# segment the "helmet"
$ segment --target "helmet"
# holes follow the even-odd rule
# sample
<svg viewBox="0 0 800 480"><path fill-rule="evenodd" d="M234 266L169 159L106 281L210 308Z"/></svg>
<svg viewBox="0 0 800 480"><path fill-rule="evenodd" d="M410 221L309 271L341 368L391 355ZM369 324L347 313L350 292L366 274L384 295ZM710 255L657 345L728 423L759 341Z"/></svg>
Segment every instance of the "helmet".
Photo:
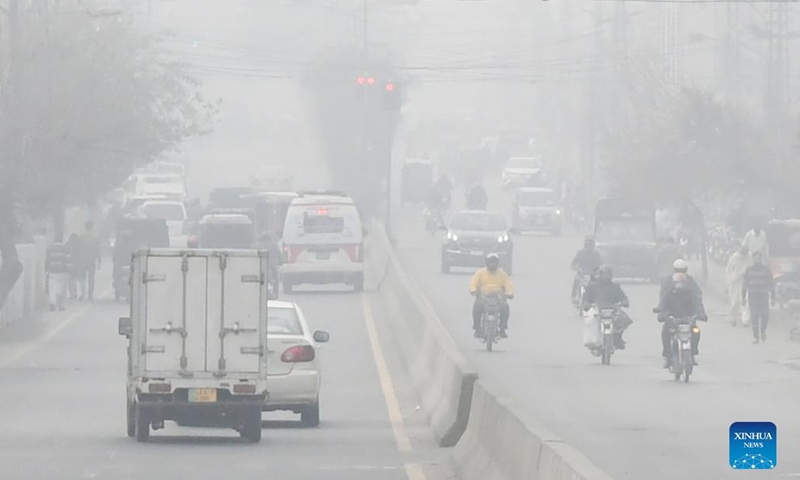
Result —
<svg viewBox="0 0 800 480"><path fill-rule="evenodd" d="M673 264L673 268L676 272L681 273L685 273L687 272L689 267L687 262L685 260L681 259L677 259Z"/></svg>
<svg viewBox="0 0 800 480"><path fill-rule="evenodd" d="M491 253L486 256L485 262L487 267L491 264L493 263L495 264L499 264L499 256L495 253Z"/></svg>
<svg viewBox="0 0 800 480"><path fill-rule="evenodd" d="M606 279L611 280L613 277L613 273L612 268L608 265L604 265L599 268L598 273L598 277L601 279Z"/></svg>

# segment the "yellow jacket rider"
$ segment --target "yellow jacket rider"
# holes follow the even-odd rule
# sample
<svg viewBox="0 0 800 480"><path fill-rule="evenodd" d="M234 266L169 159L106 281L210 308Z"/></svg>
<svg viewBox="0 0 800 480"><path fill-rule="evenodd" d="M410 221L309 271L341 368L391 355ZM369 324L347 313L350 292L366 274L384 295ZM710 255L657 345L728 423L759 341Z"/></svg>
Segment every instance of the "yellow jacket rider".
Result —
<svg viewBox="0 0 800 480"><path fill-rule="evenodd" d="M473 307L473 326L475 338L481 338L481 319L483 312L483 305L482 296L495 293L503 293L505 298L510 299L514 297L514 287L512 282L507 273L503 270L499 268L499 256L495 253L490 253L486 258L486 267L479 270L473 275L470 284L470 293L476 297ZM506 332L510 310L507 302L502 302L500 316L500 337L507 338Z"/></svg>

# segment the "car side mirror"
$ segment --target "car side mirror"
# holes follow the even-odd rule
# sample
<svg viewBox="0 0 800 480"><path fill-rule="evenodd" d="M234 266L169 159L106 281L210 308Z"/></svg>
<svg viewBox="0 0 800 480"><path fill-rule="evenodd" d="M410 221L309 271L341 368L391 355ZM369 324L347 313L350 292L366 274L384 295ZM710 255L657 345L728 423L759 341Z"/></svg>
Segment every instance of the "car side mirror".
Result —
<svg viewBox="0 0 800 480"><path fill-rule="evenodd" d="M655 308L653 308L652 312L655 314L659 314L661 313L661 309L657 307Z"/></svg>
<svg viewBox="0 0 800 480"><path fill-rule="evenodd" d="M129 339L132 335L132 323L131 318L127 317L119 318L118 325L118 331L119 335L125 336Z"/></svg>
<svg viewBox="0 0 800 480"><path fill-rule="evenodd" d="M329 342L330 336L328 332L322 331L315 331L313 335L313 338L315 342L320 343L325 343Z"/></svg>

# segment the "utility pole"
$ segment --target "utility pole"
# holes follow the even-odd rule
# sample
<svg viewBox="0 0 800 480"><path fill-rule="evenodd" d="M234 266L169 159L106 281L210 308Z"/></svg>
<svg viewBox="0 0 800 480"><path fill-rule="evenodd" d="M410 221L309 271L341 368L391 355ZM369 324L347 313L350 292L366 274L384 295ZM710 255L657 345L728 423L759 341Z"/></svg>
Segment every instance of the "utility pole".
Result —
<svg viewBox="0 0 800 480"><path fill-rule="evenodd" d="M596 140L601 112L601 99L603 92L603 84L606 80L603 74L605 63L603 59L607 52L604 39L603 24L603 2L595 2L595 32L592 51L596 62L594 70L590 75L585 87L586 100L589 110L587 117L587 130L584 136L585 159L581 169L582 188L580 189L584 196L581 203L585 214L584 218L588 220L594 198L594 190L596 163L595 154Z"/></svg>
<svg viewBox="0 0 800 480"><path fill-rule="evenodd" d="M764 110L768 121L772 125L771 131L775 132L786 127L786 123L789 117L789 96L790 80L789 55L787 43L788 31L788 5L784 2L769 4L768 25L766 30L767 54L766 87L764 98Z"/></svg>
<svg viewBox="0 0 800 480"><path fill-rule="evenodd" d="M740 6L738 2L728 2L726 5L726 29L724 55L722 84L726 100L730 101L738 98L741 92L742 72L741 42L742 32L742 28L740 12Z"/></svg>
<svg viewBox="0 0 800 480"><path fill-rule="evenodd" d="M672 87L680 87L683 82L683 76L682 59L683 49L682 40L683 36L682 15L682 5L674 3L667 3L664 8L664 25L663 36L664 66L665 76Z"/></svg>

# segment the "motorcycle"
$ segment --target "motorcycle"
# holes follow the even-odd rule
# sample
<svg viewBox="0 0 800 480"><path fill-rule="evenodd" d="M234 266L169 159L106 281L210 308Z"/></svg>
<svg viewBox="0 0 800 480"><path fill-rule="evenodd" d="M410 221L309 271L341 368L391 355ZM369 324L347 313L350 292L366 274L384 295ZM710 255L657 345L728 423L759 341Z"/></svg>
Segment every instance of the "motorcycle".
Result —
<svg viewBox="0 0 800 480"><path fill-rule="evenodd" d="M677 318L673 316L669 316L667 320L670 333L670 349L671 357L669 363L669 371L674 375L674 379L678 381L683 377L685 383L688 383L694 367L694 359L691 346L691 341L693 334L698 334L700 330L696 325L697 317L685 317ZM654 309L654 313L660 313L658 309Z"/></svg>
<svg viewBox="0 0 800 480"><path fill-rule="evenodd" d="M430 235L434 235L438 230L441 225L443 225L443 218L442 214L441 209L436 209L432 210L426 207L425 214L425 220L426 230Z"/></svg>
<svg viewBox="0 0 800 480"><path fill-rule="evenodd" d="M483 304L483 312L481 322L482 341L485 345L487 351L493 351L494 344L499 343L499 324L502 304L505 300L505 295L501 292L482 296Z"/></svg>
<svg viewBox="0 0 800 480"><path fill-rule="evenodd" d="M614 338L614 321L619 307L607 308L600 308L595 306L596 311L598 312L596 316L599 322L601 341L598 347L602 365L610 365L611 357L615 351Z"/></svg>

